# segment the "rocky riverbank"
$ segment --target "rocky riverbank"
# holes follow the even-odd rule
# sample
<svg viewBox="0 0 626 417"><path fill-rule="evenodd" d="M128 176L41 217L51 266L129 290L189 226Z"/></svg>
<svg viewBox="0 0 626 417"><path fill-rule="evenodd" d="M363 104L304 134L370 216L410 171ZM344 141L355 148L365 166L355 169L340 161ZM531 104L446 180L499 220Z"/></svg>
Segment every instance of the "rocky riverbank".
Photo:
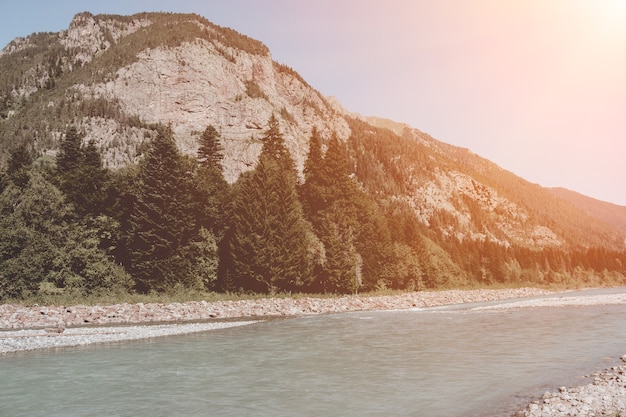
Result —
<svg viewBox="0 0 626 417"><path fill-rule="evenodd" d="M586 417L608 416L615 417L626 415L626 365L612 367L601 372L597 372L590 376L594 380L586 385L573 388L562 387L556 392L546 392L542 398L529 404L525 409L515 414L515 417L567 417L571 416ZM621 359L626 363L626 354Z"/></svg>
<svg viewBox="0 0 626 417"><path fill-rule="evenodd" d="M119 304L104 306L36 306L0 305L0 353L71 346L181 334L249 323L251 318L257 320L273 317L296 316L366 310L386 310L420 308L445 305L519 298L543 295L547 291L530 288L517 289L425 292L373 297L351 296L335 298L269 298L265 299L209 302Z"/></svg>
<svg viewBox="0 0 626 417"><path fill-rule="evenodd" d="M92 325L103 325L205 321L203 320L251 317L294 316L368 310L385 310L419 308L476 302L493 301L543 295L548 291L532 288L485 290L456 290L432 292L415 292L391 296L366 297L357 295L335 298L272 298L253 300L219 301L215 302L198 301L165 304L159 303L117 304L105 306L36 306L0 305L0 330L15 329L31 329L60 326L69 327Z"/></svg>

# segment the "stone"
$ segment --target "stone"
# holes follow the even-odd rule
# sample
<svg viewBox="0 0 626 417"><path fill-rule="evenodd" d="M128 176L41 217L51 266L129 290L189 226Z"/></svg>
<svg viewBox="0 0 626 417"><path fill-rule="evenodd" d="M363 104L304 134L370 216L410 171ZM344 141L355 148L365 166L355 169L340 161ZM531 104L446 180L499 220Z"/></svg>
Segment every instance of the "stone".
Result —
<svg viewBox="0 0 626 417"><path fill-rule="evenodd" d="M586 404L591 405L595 400L595 398L591 396L588 396L582 399L583 403Z"/></svg>

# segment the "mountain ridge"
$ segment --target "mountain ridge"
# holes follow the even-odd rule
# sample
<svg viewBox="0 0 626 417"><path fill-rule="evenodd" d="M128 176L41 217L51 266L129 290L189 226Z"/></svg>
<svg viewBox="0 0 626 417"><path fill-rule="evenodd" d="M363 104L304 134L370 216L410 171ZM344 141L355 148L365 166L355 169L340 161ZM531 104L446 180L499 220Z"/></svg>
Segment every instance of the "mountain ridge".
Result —
<svg viewBox="0 0 626 417"><path fill-rule="evenodd" d="M73 122L85 133L85 142L94 139L108 167L115 168L139 162L158 122L171 125L179 148L188 155L196 154L198 137L208 124L218 127L224 149L224 179L233 184L242 173L254 168L261 150L260 136L272 113L280 120L286 144L301 175L308 150L308 140L314 126L327 141L333 135L352 146L351 157L357 179L382 205L405 204L425 229L440 241L450 240L489 241L504 247L515 245L534 248L564 248L601 246L617 250L623 249L625 232L544 189L520 178L468 150L443 143L406 124L361 116L347 111L335 100L323 96L290 67L274 62L267 46L231 29L222 28L195 14L140 13L132 16L96 15L85 12L75 16L66 32L37 34L14 40L0 52L0 68L5 75L0 77L0 158L5 160L8 150L20 143L27 143L43 155L54 155L65 128ZM358 142L350 139L360 134Z"/></svg>
<svg viewBox="0 0 626 417"><path fill-rule="evenodd" d="M555 194L561 198L566 199L579 208L610 225L622 233L626 234L626 206L624 206L596 199L574 191L561 187L556 187L549 189Z"/></svg>

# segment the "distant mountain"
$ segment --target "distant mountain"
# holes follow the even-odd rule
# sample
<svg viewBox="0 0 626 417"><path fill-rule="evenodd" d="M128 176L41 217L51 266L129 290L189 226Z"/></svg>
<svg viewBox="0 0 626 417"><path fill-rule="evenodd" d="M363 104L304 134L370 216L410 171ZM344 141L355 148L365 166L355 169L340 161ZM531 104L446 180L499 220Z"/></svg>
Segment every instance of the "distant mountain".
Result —
<svg viewBox="0 0 626 417"><path fill-rule="evenodd" d="M597 218L609 225L622 234L626 236L626 206L622 206L592 198L576 192L563 188L552 188L551 191L556 195L570 202L580 209Z"/></svg>
<svg viewBox="0 0 626 417"><path fill-rule="evenodd" d="M335 133L348 146L358 182L387 210L407 209L422 227L421 233L445 251L449 242L488 242L504 248L517 247L534 250L556 248L565 250L595 247L624 250L625 224L568 202L571 198L530 183L465 149L445 144L408 125L378 118L365 118L348 112L335 100L323 96L290 67L274 62L266 45L228 28L218 27L199 15L185 14L144 13L130 16L80 14L75 17L67 30L57 33L40 33L14 40L0 52L0 161L5 161L10 149L24 142L41 154L55 154L62 134L70 123L85 132L85 141L94 139L110 169L136 163L143 155L148 140L153 137L156 123L171 124L179 149L188 154L196 154L198 137L209 124L218 128L225 151L223 176L232 184L244 172L254 168L262 146L259 139L272 113L276 115L298 169L302 173L313 126L327 139Z"/></svg>

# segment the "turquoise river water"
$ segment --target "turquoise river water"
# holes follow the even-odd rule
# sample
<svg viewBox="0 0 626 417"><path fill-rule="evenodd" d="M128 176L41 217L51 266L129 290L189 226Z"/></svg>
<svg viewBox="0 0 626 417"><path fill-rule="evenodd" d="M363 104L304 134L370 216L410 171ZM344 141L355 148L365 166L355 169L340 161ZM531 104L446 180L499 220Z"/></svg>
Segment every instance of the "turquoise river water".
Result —
<svg viewBox="0 0 626 417"><path fill-rule="evenodd" d="M579 385L586 382L581 376L614 364L626 350L626 305L609 306L528 308L510 311L472 311L468 306L406 311L348 313L265 321L256 324L183 336L0 356L0 417L144 416L443 416L456 417L509 415L532 398L561 385Z"/></svg>

